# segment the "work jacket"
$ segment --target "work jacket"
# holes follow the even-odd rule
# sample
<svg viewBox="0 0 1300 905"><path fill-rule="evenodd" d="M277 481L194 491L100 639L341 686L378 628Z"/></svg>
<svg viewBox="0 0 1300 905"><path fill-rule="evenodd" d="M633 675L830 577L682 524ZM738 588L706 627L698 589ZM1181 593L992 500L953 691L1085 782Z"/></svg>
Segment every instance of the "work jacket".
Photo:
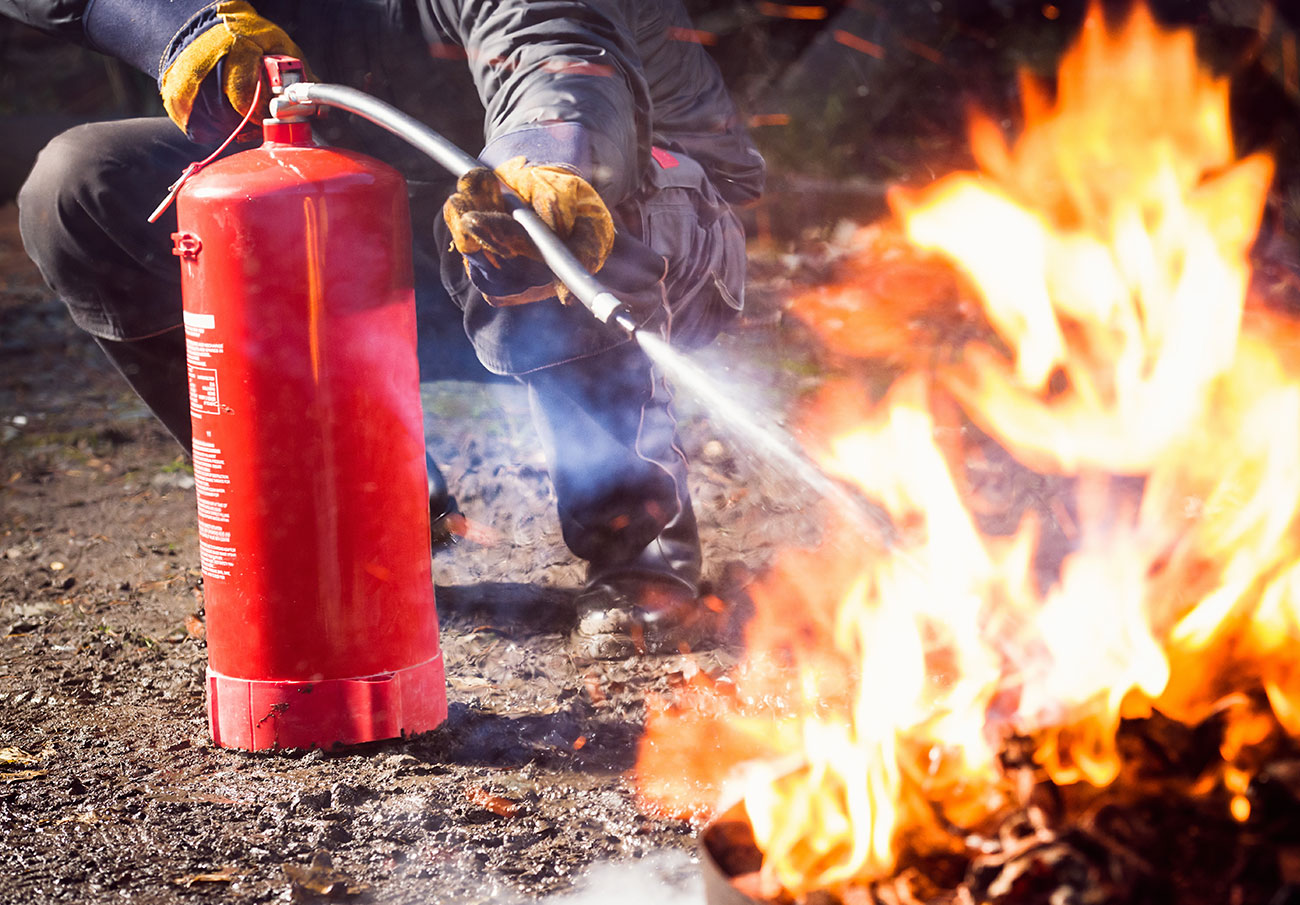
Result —
<svg viewBox="0 0 1300 905"><path fill-rule="evenodd" d="M698 162L721 196L732 204L753 200L762 190L763 161L749 140L713 62L704 51L679 0L253 0L258 12L280 25L298 43L321 78L355 85L417 114L454 140L466 141L465 121L481 117L479 135L468 147L493 165L523 153L533 162L563 162L577 167L613 206L634 195L654 176L652 148L681 153ZM40 29L118 57L158 78L189 37L212 23L214 2L205 0L0 0L0 12ZM452 65L470 78L458 89Z"/></svg>

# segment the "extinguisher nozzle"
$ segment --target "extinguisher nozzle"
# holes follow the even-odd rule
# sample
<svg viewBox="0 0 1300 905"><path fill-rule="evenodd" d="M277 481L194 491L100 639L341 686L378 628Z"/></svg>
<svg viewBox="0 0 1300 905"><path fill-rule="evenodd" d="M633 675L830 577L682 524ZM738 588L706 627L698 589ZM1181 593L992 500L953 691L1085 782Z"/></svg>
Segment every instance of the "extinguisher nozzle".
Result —
<svg viewBox="0 0 1300 905"><path fill-rule="evenodd" d="M630 336L635 334L638 328L637 324L630 313L625 309L620 307L617 311L613 312L608 319L606 323L611 323L620 328Z"/></svg>
<svg viewBox="0 0 1300 905"><path fill-rule="evenodd" d="M632 315L619 298L601 287L588 274L579 274L597 288L595 294L585 297L579 292L575 291L575 294L597 319L606 324L612 324L620 328L630 335L637 331L638 325ZM574 283L570 283L571 290L576 290Z"/></svg>

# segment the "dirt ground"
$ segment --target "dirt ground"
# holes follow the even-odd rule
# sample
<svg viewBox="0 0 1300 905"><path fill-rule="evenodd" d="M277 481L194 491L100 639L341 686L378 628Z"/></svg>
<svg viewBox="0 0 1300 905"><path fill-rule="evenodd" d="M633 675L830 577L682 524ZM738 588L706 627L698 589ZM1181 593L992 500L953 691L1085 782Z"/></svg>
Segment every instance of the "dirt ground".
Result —
<svg viewBox="0 0 1300 905"><path fill-rule="evenodd" d="M629 784L646 696L699 669L719 672L734 660L745 584L777 545L816 531L798 494L754 470L684 399L685 432L712 587L732 609L720 645L695 654L591 665L573 662L564 641L582 571L559 540L550 487L519 388L509 384L425 384L429 440L467 515L500 535L494 544L459 543L435 556L435 575L450 705L447 724L426 736L337 752L247 754L213 748L207 733L204 695L205 645L192 475L180 452L50 294L21 250L13 205L0 208L0 767L0 902L252 902L338 898L387 903L526 901L563 892L597 862L644 861L640 877L693 896L693 827L642 814ZM783 328L763 316L705 356L706 363L776 406L816 381L797 356L766 368L741 364Z"/></svg>

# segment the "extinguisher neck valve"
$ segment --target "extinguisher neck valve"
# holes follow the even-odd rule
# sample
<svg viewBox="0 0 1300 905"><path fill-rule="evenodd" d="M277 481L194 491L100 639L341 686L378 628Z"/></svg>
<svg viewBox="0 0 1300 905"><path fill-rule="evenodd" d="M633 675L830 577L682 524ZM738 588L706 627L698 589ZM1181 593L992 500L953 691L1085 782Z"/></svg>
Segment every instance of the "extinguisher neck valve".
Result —
<svg viewBox="0 0 1300 905"><path fill-rule="evenodd" d="M279 95L290 85L303 81L305 77L305 69L302 61L292 56L281 54L271 54L263 56L263 64L268 82L274 95Z"/></svg>
<svg viewBox="0 0 1300 905"><path fill-rule="evenodd" d="M270 102L270 113L274 119L282 121L300 121L319 112L315 105L309 102L298 102L292 101L282 95L276 95Z"/></svg>
<svg viewBox="0 0 1300 905"><path fill-rule="evenodd" d="M315 144L310 123L306 118L298 117L291 118L270 118L263 120L263 138L265 144L272 145L310 146Z"/></svg>

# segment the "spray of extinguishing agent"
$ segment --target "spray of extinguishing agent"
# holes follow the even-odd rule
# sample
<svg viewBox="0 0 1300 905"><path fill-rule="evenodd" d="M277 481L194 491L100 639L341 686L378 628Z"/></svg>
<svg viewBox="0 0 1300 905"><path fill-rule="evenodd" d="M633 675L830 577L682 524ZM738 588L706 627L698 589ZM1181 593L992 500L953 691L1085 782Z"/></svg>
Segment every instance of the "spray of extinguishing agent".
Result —
<svg viewBox="0 0 1300 905"><path fill-rule="evenodd" d="M483 164L413 118L353 88L305 82L300 60L268 55L266 64L273 97L261 147L217 160L225 146L185 170L150 220L176 201L178 224L173 252L180 258L209 660L207 688L211 732L218 746L253 749L353 744L428 731L446 719L447 703L431 572L422 411L419 394L409 216L404 179L393 169L361 154L316 146L309 121L322 106L336 107L363 117L411 143L457 176ZM835 504L880 544L891 545L888 518L827 476L788 436L758 422L659 337L639 333L632 314L507 187L502 194L548 266L597 319L630 335L675 382L693 391L754 451Z"/></svg>

